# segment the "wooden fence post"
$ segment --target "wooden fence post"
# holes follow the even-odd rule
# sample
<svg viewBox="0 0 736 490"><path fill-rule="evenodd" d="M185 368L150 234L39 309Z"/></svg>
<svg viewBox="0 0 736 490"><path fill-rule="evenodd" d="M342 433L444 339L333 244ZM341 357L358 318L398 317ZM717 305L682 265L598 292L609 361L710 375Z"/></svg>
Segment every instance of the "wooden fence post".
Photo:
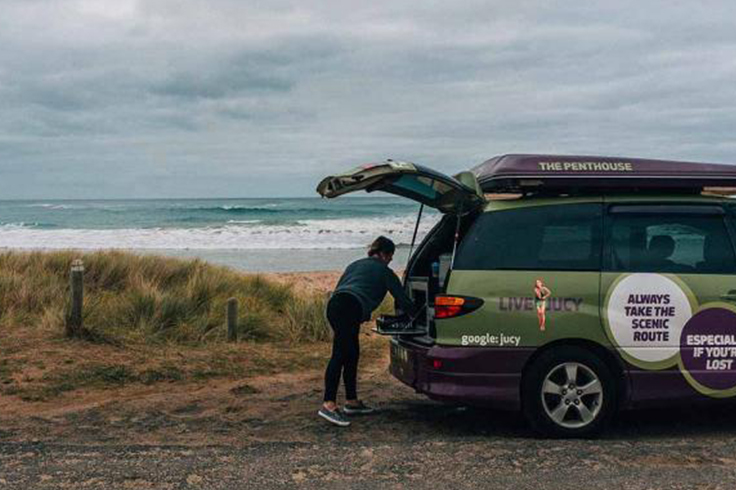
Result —
<svg viewBox="0 0 736 490"><path fill-rule="evenodd" d="M229 342L233 342L237 340L237 330L238 308L238 300L235 298L230 298L227 302L227 337Z"/></svg>
<svg viewBox="0 0 736 490"><path fill-rule="evenodd" d="M83 284L84 266L81 259L76 259L72 262L70 276L71 294L70 299L71 303L70 314L66 326L66 336L70 338L80 336L83 324Z"/></svg>

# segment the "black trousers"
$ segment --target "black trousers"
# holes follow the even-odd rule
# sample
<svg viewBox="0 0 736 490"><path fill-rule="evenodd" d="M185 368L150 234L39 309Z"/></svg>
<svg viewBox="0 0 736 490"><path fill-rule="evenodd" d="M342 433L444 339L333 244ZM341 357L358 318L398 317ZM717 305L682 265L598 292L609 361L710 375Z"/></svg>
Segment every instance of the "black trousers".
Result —
<svg viewBox="0 0 736 490"><path fill-rule="evenodd" d="M327 318L334 332L333 340L332 355L325 372L325 386L324 401L336 401L341 374L344 381L346 394L346 399L352 400L357 399L357 372L359 357L359 333L362 315L362 308L360 303L353 295L345 293L338 293L331 298L327 306Z"/></svg>

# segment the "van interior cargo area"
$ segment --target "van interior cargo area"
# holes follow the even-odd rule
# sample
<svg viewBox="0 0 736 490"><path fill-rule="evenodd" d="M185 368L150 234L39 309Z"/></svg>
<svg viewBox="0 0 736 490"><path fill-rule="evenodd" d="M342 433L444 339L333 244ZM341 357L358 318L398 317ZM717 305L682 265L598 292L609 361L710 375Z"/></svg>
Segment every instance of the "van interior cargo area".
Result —
<svg viewBox="0 0 736 490"><path fill-rule="evenodd" d="M405 336L410 335L414 336L421 335L426 335L426 330L415 325L409 315L405 314L399 315L381 315L376 321L376 328L373 330L382 335L401 335Z"/></svg>
<svg viewBox="0 0 736 490"><path fill-rule="evenodd" d="M412 300L419 308L413 315L406 313L401 313L397 315L383 315L377 319L376 330L379 333L385 335L426 335L429 330L429 326L432 321L432 314L433 310L429 302L428 293L429 277L409 277L406 283L409 295Z"/></svg>
<svg viewBox="0 0 736 490"><path fill-rule="evenodd" d="M451 264L455 241L455 234L458 230L459 243L478 214L474 213L465 216L445 215L429 232L411 257L404 274L404 282L407 292L415 304L421 308L413 317L397 309L396 315L383 315L377 319L375 332L385 335L418 336L431 340L436 336L434 326L434 296L445 292L451 271Z"/></svg>

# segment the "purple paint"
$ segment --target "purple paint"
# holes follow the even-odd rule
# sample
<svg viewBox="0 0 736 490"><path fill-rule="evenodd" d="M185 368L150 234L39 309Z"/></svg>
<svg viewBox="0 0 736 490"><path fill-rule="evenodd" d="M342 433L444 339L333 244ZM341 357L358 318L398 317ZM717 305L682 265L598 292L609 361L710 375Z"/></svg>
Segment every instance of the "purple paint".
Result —
<svg viewBox="0 0 736 490"><path fill-rule="evenodd" d="M736 313L730 310L722 308L708 308L697 313L686 323L681 334L681 354L683 366L698 383L711 389L722 390L736 387Z"/></svg>
<svg viewBox="0 0 736 490"><path fill-rule="evenodd" d="M523 368L536 348L443 347L437 346L430 347L400 340L397 344L406 350L407 356L405 360L392 354L389 370L398 380L435 400L449 402L460 402L509 410L518 410L520 406L520 396L519 387ZM442 370L431 369L430 360L438 359L443 361L444 366Z"/></svg>
<svg viewBox="0 0 736 490"><path fill-rule="evenodd" d="M482 189L486 192L508 191L522 189L526 187L545 188L567 188L584 186L588 188L612 189L625 188L653 188L690 189L711 186L719 187L736 185L736 166L731 165L616 157L569 155L545 155L514 154L494 157L470 170L475 174Z"/></svg>

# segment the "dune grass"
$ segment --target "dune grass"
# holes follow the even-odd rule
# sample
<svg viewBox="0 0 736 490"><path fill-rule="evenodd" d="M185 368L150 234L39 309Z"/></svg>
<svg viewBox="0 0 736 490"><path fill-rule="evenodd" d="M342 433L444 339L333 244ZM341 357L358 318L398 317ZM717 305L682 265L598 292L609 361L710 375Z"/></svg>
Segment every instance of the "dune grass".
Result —
<svg viewBox="0 0 736 490"><path fill-rule="evenodd" d="M8 252L0 254L0 330L24 325L37 325L49 330L63 331L69 308L69 271L73 259L82 258L85 266L84 329L85 337L91 340L121 344L141 344L172 343L182 345L196 345L226 341L226 301L233 296L239 300L238 338L243 340L305 342L322 341L329 339L329 328L324 317L325 298L321 295L294 291L290 286L270 281L258 275L248 275L200 261L137 255L123 252L105 251L83 254L76 252Z"/></svg>
<svg viewBox="0 0 736 490"><path fill-rule="evenodd" d="M282 373L322 369L329 357L331 332L324 315L326 298L324 293L306 291L256 275L249 275L197 260L187 260L109 251L89 253L61 252L0 252L0 396L10 396L22 403L50 401L62 397L73 401L77 390L96 393L101 389L118 398L121 389L146 389L148 385L171 383L206 383L215 378L239 379ZM79 258L84 261L84 330L81 338L67 339L64 335L69 312L70 270L72 261ZM370 334L369 326L365 326L361 357L366 363L382 358L386 352L386 338ZM239 300L238 343L226 342L226 303L231 296ZM387 298L375 314L391 311L392 301Z"/></svg>

